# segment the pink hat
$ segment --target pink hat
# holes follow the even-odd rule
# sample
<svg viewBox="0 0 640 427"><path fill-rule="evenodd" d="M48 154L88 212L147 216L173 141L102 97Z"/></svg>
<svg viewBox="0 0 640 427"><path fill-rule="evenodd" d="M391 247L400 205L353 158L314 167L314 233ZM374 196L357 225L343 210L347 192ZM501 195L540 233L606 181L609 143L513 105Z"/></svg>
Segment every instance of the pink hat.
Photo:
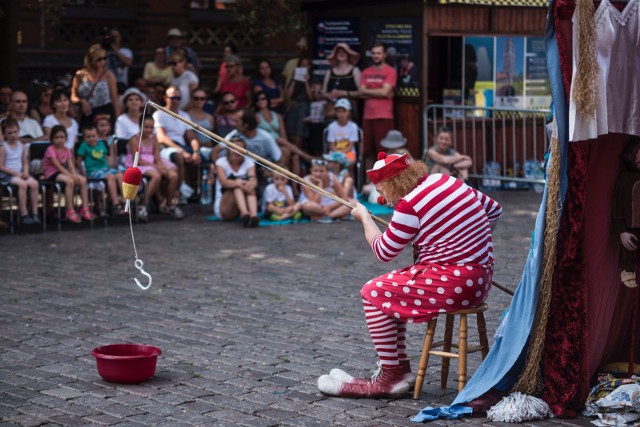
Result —
<svg viewBox="0 0 640 427"><path fill-rule="evenodd" d="M367 175L373 184L377 184L388 179L395 177L409 167L411 161L407 154L405 153L401 155L395 154L388 155L383 152L378 152L378 161L376 161L372 169L367 170Z"/></svg>
<svg viewBox="0 0 640 427"><path fill-rule="evenodd" d="M348 55L348 61L351 65L355 65L359 62L360 54L351 49L347 43L342 42L336 44L333 48L332 52L327 58L328 62L333 66L337 66L337 48L343 48Z"/></svg>

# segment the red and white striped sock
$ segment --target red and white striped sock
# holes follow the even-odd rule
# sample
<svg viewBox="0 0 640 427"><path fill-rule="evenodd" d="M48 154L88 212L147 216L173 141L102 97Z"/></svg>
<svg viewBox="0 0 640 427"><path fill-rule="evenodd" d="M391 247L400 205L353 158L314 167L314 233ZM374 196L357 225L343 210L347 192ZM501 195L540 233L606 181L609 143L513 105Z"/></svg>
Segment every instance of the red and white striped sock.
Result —
<svg viewBox="0 0 640 427"><path fill-rule="evenodd" d="M395 318L389 317L368 301L363 298L363 303L367 325L377 353L380 360L383 365L392 366L399 366L397 341L398 335L398 323Z"/></svg>
<svg viewBox="0 0 640 427"><path fill-rule="evenodd" d="M397 321L398 326L397 327L398 332L397 339L397 344L398 358L400 361L404 361L408 360L406 349L406 323Z"/></svg>

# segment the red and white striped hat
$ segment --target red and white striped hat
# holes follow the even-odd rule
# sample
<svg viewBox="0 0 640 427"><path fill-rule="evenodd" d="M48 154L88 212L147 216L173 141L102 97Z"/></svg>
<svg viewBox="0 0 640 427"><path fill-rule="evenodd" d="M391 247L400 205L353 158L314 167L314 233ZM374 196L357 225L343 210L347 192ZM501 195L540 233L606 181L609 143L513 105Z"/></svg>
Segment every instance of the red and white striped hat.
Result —
<svg viewBox="0 0 640 427"><path fill-rule="evenodd" d="M373 184L377 184L385 180L395 177L409 167L411 161L406 152L402 155L394 154L388 155L383 152L378 152L378 159L371 170L367 170L367 175Z"/></svg>

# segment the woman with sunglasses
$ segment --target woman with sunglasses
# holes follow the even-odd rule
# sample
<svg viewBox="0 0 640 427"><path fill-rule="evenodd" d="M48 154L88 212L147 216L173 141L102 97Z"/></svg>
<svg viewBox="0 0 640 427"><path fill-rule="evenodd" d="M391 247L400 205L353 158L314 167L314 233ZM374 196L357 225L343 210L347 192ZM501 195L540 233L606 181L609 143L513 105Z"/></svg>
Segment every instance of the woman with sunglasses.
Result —
<svg viewBox="0 0 640 427"><path fill-rule="evenodd" d="M199 86L199 80L196 74L186 68L187 64L187 59L185 53L181 50L176 50L169 58L168 64L172 70L173 76L171 82L171 86L177 87L180 91L182 97L180 101L180 109L187 110L191 105L191 99L190 94Z"/></svg>
<svg viewBox="0 0 640 427"><path fill-rule="evenodd" d="M207 91L202 88L197 88L191 92L191 108L187 112L194 123L209 131L214 131L214 117L203 110L204 106L207 100ZM220 151L219 145L215 143L207 136L197 131L195 135L200 144L200 153L203 161L207 162L216 160Z"/></svg>
<svg viewBox="0 0 640 427"><path fill-rule="evenodd" d="M112 128L114 126L115 118L120 115L121 111L117 96L117 85L115 75L106 67L107 53L99 43L90 46L84 58L84 67L78 70L73 78L71 90L71 102L80 106L80 127L91 124L97 114L106 114L110 116Z"/></svg>
<svg viewBox="0 0 640 427"><path fill-rule="evenodd" d="M272 67L270 61L263 59L258 62L258 66L256 78L253 82L253 90L255 95L260 92L264 92L269 97L272 110L281 111L281 108L284 102L284 96L282 86L280 82L272 76Z"/></svg>

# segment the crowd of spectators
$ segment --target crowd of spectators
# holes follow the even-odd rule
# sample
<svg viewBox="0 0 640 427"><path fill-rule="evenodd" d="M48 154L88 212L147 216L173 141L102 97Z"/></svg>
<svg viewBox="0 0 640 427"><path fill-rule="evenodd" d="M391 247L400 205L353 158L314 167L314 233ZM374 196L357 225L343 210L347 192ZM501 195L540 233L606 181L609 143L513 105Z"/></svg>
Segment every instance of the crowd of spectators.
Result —
<svg viewBox="0 0 640 427"><path fill-rule="evenodd" d="M59 181L66 184L66 195L72 195L76 186L82 191L82 208L79 215L75 213L73 197L66 197L66 220L76 222L98 216L120 215L123 200L112 184L120 182L122 171L133 163L133 154L140 145L140 166L147 183L136 215L145 222L151 212L169 214L179 220L185 214L180 206L198 199L203 182L216 190L211 205L222 220L240 219L243 226L256 226L259 213L273 219L298 219L303 215L326 223L349 216L349 209L296 183L283 181L268 170L226 149L204 134L146 104L148 100L167 108L202 128L244 145L248 150L345 199L354 199L357 156L364 151L365 163L371 164L383 138L394 128L393 99L397 77L395 69L385 64L385 46L376 43L371 49L371 66L360 71L361 55L344 43L337 44L327 59L330 67L324 76L314 72L304 36L296 45L297 55L286 63L279 74L269 59L262 58L252 63L253 77L246 73L246 62L232 43L227 43L221 65L215 76L205 74L196 51L186 44L186 34L176 27L167 32L167 47L157 47L139 78L132 79L131 67L139 58L122 43L122 34L113 28L101 42L88 46L82 66L68 83L44 84L31 90L34 96L30 102L24 89L0 86L0 119L10 119L17 125L18 137L28 155L28 143L48 140L59 159L45 174L38 159L29 159L27 173L37 179ZM105 180L109 206L97 203L90 212L84 196L87 180ZM19 205L26 225L40 220L27 211L26 197ZM99 160L102 172L93 174L93 162ZM6 176L12 174L1 164L0 169ZM70 161L62 152L69 149ZM25 167L15 175L24 176ZM0 142L8 138L2 133Z"/></svg>

